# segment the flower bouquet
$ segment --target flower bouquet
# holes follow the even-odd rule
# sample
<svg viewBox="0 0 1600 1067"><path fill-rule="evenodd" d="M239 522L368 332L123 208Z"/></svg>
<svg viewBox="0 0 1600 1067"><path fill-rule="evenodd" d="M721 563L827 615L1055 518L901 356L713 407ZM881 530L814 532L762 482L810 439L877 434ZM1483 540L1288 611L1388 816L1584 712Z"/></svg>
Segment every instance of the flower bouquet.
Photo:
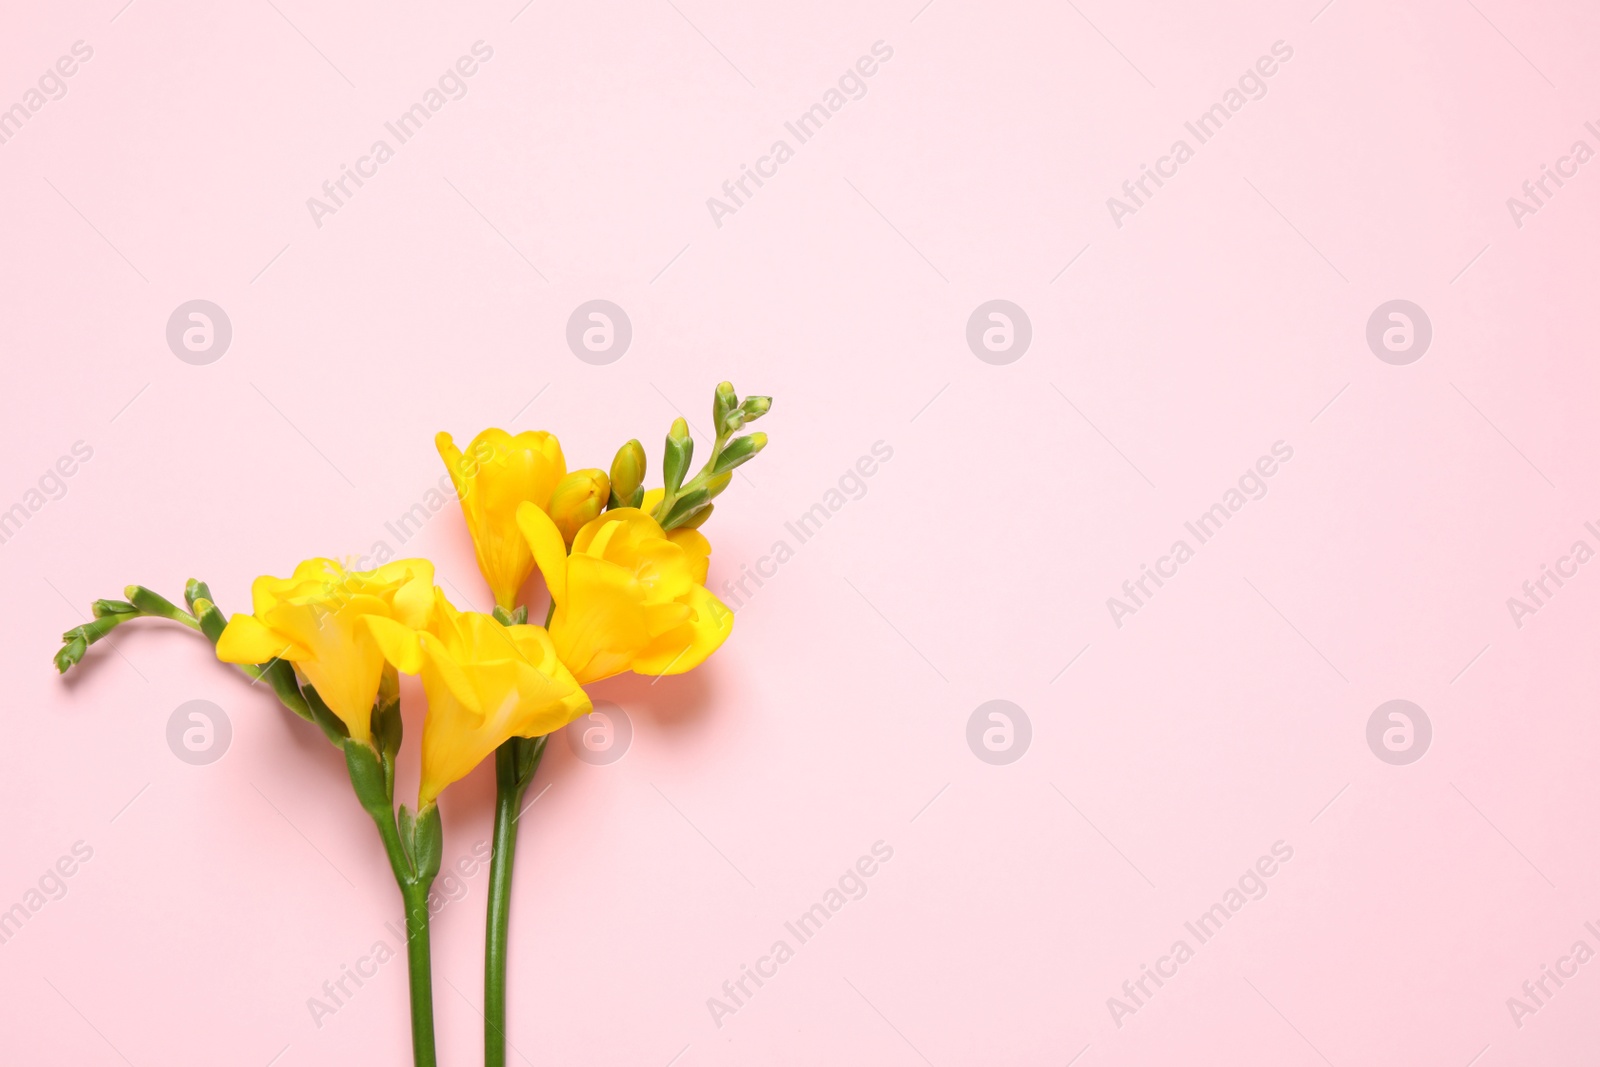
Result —
<svg viewBox="0 0 1600 1067"><path fill-rule="evenodd" d="M552 433L484 430L463 450L444 432L435 441L458 494L480 571L495 599L492 614L458 610L435 584L432 563L405 558L360 571L323 557L304 561L286 578L262 576L252 584L252 612L225 617L204 581L188 581L182 607L141 585L128 586L122 600L96 600L91 621L65 633L55 664L63 674L81 661L92 644L134 619L150 617L181 623L210 640L218 657L254 681L265 680L279 701L342 751L355 796L376 826L405 907L414 1063L435 1065L428 896L444 854L439 795L492 755L497 780L485 941L485 1064L502 1067L506 1058L506 979L513 863L521 805L553 732L593 710L585 687L627 671L653 676L684 673L705 661L731 634L734 614L705 587L711 546L701 530L736 469L764 449L766 434L741 431L770 410L770 397L742 398L727 381L716 387L712 408L715 438L703 467L690 477L694 445L685 419L676 419L666 437L660 486L645 489L646 455L636 439L619 448L609 468L569 471L559 441ZM420 749L421 779L415 806L395 805L395 768L403 737L398 676L418 675L427 701ZM528 623L528 602L518 599L536 569L550 597L542 626Z"/></svg>

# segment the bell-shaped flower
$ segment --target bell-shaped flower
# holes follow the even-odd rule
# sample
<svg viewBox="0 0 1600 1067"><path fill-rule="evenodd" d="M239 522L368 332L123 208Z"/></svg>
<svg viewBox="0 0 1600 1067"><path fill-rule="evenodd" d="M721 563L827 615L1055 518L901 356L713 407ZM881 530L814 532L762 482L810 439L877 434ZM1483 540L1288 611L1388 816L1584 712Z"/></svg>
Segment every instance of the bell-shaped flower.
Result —
<svg viewBox="0 0 1600 1067"><path fill-rule="evenodd" d="M627 671L655 676L683 673L702 663L731 633L734 614L704 586L711 547L706 538L696 530L665 531L646 512L633 508L614 508L579 529L568 557L562 533L548 515L536 507L524 506L518 509L517 520L549 589L554 606L548 629L558 654L583 685Z"/></svg>
<svg viewBox="0 0 1600 1067"><path fill-rule="evenodd" d="M568 472L558 438L544 431L528 431L513 435L493 427L478 434L464 452L455 445L449 433L440 432L435 443L457 491L481 572L494 596L497 605L507 610L514 608L518 591L531 574L533 561L526 542L516 529L516 510L525 502L548 512L553 494Z"/></svg>
<svg viewBox="0 0 1600 1067"><path fill-rule="evenodd" d="M424 813L446 787L465 776L511 736L536 737L550 733L592 710L592 704L571 672L561 661L546 630L532 625L504 625L489 615L457 611L436 588L433 615L427 629L413 630L394 621L373 619L369 625L387 659L401 672L420 675L428 703L423 730L418 811Z"/></svg>
<svg viewBox="0 0 1600 1067"><path fill-rule="evenodd" d="M216 643L216 654L224 663L259 664L275 659L287 661L347 728L352 739L370 743L372 711L382 680L385 659L367 623L374 618L406 628L427 626L433 605L433 565L421 559L396 560L371 571L351 571L333 560L316 558L300 563L290 578L258 577L252 587L253 615L234 614Z"/></svg>

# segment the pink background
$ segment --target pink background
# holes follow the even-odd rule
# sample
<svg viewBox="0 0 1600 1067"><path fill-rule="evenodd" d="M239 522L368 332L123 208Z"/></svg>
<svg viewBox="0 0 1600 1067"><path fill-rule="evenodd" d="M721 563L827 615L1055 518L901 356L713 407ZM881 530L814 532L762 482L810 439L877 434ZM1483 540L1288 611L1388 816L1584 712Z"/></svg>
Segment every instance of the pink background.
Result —
<svg viewBox="0 0 1600 1067"><path fill-rule="evenodd" d="M5 715L0 910L19 902L77 841L94 854L0 951L1 1046L9 1063L297 1065L407 1062L404 964L393 960L319 1027L306 1002L372 950L400 902L334 750L176 628L137 623L97 647L67 682L50 669L56 635L131 580L176 595L196 575L237 611L256 573L286 574L302 556L364 554L443 474L431 437L497 425L558 431L573 466L602 465L627 436L658 444L678 410L702 427L715 381L774 396L770 449L735 482L710 525L716 589L789 540L795 554L741 604L733 639L695 675L597 685L634 723L625 758L593 767L557 739L522 836L514 913L511 1042L527 1062L606 1064L1570 1064L1600 1046L1600 962L1589 962L1519 1028L1505 1002L1600 924L1595 627L1600 564L1588 564L1519 629L1505 603L1600 521L1594 280L1600 163L1588 164L1519 229L1505 203L1600 120L1593 5L1476 0L990 5L957 1L749 6L676 0L603 4L344 5L114 1L10 13L0 37L0 107L10 106L80 39L94 54L0 151L6 253L0 257L0 510L19 502L78 440L94 454L0 549ZM436 919L436 994L444 1063L478 1062L484 872ZM1115 626L1105 603L1280 440L1294 456L1138 613ZM315 226L305 203L481 39L494 57L335 214ZM879 840L894 850L868 887L719 1027L706 1005ZM1294 50L1253 100L1119 228L1105 206L1278 40ZM705 205L879 40L894 50L866 86L719 228ZM1279 840L1294 858L1120 1028L1106 1005ZM433 558L458 603L486 600L458 514L446 509L403 549ZM1374 307L1400 297L1427 310L1433 345L1410 366L1382 363L1364 340ZM580 362L564 341L572 309L600 297L627 310L634 341L614 364ZM201 297L227 311L234 340L214 364L180 362L163 334L174 307ZM1392 767L1367 747L1367 717L1391 698L1420 704L1434 729L1423 759ZM964 339L972 309L998 297L1026 309L1034 339L1014 363L980 362ZM197 698L224 708L234 737L218 763L191 767L167 748L168 716ZM967 747L968 717L992 698L1024 708L1033 738L1021 760L993 767ZM443 799L449 859L489 834L493 777L484 767ZM786 530L881 440L894 454L803 546Z"/></svg>

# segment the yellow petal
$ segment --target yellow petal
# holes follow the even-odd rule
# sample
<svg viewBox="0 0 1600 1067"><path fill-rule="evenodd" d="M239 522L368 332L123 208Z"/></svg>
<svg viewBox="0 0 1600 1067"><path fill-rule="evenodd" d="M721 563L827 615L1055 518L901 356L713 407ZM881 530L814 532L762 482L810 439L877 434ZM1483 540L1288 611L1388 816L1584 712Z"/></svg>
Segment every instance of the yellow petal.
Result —
<svg viewBox="0 0 1600 1067"><path fill-rule="evenodd" d="M469 718L479 721L483 718L484 710L480 704L477 691L470 678L440 640L432 634L423 634L421 640L425 657L421 672L425 683L434 680L434 685L429 685L430 707L433 701L432 694L436 685L445 687Z"/></svg>
<svg viewBox="0 0 1600 1067"><path fill-rule="evenodd" d="M558 604L565 600L567 583L567 562L566 543L554 522L539 506L529 502L518 507L516 517L517 524L547 585L553 601Z"/></svg>
<svg viewBox="0 0 1600 1067"><path fill-rule="evenodd" d="M669 540L683 550L692 562L691 572L695 584L704 585L708 574L711 546L709 540L697 529L680 529L672 530L666 535Z"/></svg>
<svg viewBox="0 0 1600 1067"><path fill-rule="evenodd" d="M413 629L422 629L426 627L434 605L434 567L430 561L419 559L407 559L392 562L381 567L373 574L384 583L398 581L402 583L392 596L393 617L404 625Z"/></svg>
<svg viewBox="0 0 1600 1067"><path fill-rule="evenodd" d="M733 612L704 587L697 587L686 600L694 613L694 618L654 639L646 650L635 659L632 669L637 673L658 676L683 673L703 663L726 639L733 629Z"/></svg>
<svg viewBox="0 0 1600 1067"><path fill-rule="evenodd" d="M223 662L241 664L260 664L276 658L292 661L305 658L308 653L293 642L274 632L253 616L234 614L216 644L216 656Z"/></svg>
<svg viewBox="0 0 1600 1067"><path fill-rule="evenodd" d="M432 633L422 638L428 655L421 675L430 705L424 724L419 808L428 805L450 784L462 778L511 736L538 736L554 731L590 709L591 704L568 669L554 656L554 646L541 628L525 626L505 627L488 616L463 612L453 623L463 637L459 648L447 649Z"/></svg>
<svg viewBox="0 0 1600 1067"><path fill-rule="evenodd" d="M363 616L361 621L375 640L384 658L402 673L415 674L420 671L422 663L422 651L419 638L415 630L394 620L376 615Z"/></svg>
<svg viewBox="0 0 1600 1067"><path fill-rule="evenodd" d="M568 561L567 602L559 605L550 625L550 635L562 660L582 685L624 672L652 637L644 609L648 592L631 573L614 564L587 556L572 556Z"/></svg>
<svg viewBox="0 0 1600 1067"><path fill-rule="evenodd" d="M454 444L452 436L447 432L441 431L436 434L435 442L436 448L447 469L458 496L464 496L464 475L466 471L461 450Z"/></svg>

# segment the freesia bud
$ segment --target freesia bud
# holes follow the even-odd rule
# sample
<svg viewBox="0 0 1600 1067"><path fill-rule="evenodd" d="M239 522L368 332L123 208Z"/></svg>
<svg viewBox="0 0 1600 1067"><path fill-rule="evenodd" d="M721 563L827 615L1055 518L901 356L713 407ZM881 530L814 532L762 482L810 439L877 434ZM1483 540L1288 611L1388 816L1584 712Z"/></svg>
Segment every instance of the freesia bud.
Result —
<svg viewBox="0 0 1600 1067"><path fill-rule="evenodd" d="M739 408L739 400L730 382L724 381L716 387L713 403L713 427L721 434L727 434L736 431L743 421Z"/></svg>
<svg viewBox="0 0 1600 1067"><path fill-rule="evenodd" d="M610 498L611 484L606 474L597 469L585 469L568 474L557 486L551 497L548 512L569 545L580 528L601 513Z"/></svg>
<svg viewBox="0 0 1600 1067"><path fill-rule="evenodd" d="M186 614L165 598L140 585L128 585L123 592L129 604L140 613L169 619L180 622L186 618Z"/></svg>
<svg viewBox="0 0 1600 1067"><path fill-rule="evenodd" d="M716 473L721 474L729 472L751 459L767 445L767 434L757 432L734 440L719 454L714 469Z"/></svg>
<svg viewBox="0 0 1600 1067"><path fill-rule="evenodd" d="M185 601L191 612L198 616L195 606L196 601L201 599L210 600L214 599L208 585L203 581L196 579L189 579L185 586Z"/></svg>
<svg viewBox="0 0 1600 1067"><path fill-rule="evenodd" d="M661 528L670 531L681 525L699 509L707 504L711 496L709 486L703 486L685 493L674 501L660 521Z"/></svg>
<svg viewBox="0 0 1600 1067"><path fill-rule="evenodd" d="M762 396L746 397L740 408L743 413L745 421L753 421L767 413L771 409L772 397Z"/></svg>
<svg viewBox="0 0 1600 1067"><path fill-rule="evenodd" d="M691 530L697 529L709 519L714 510L715 504L707 503L694 512L685 520L679 524L678 529Z"/></svg>
<svg viewBox="0 0 1600 1067"><path fill-rule="evenodd" d="M642 486L647 467L647 457L638 439L627 441L617 452L610 469L611 507L638 506L634 498Z"/></svg>
<svg viewBox="0 0 1600 1067"><path fill-rule="evenodd" d="M109 615L138 613L139 609L130 603L123 601L101 599L95 601L92 606L92 614L94 618L101 618Z"/></svg>
<svg viewBox="0 0 1600 1067"><path fill-rule="evenodd" d="M693 442L685 419L678 417L673 423L666 440L663 469L665 489L668 494L676 493L682 485L690 464L693 452Z"/></svg>

